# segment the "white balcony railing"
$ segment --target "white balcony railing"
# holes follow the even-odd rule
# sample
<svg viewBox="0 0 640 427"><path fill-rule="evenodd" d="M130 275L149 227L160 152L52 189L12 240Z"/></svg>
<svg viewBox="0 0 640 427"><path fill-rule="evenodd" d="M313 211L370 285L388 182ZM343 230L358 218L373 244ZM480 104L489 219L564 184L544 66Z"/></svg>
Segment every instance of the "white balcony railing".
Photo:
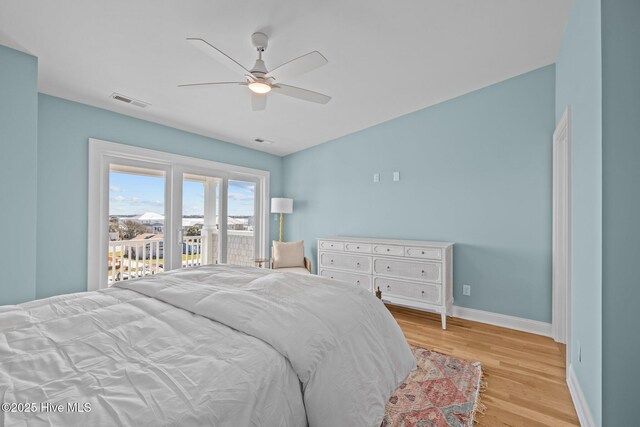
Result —
<svg viewBox="0 0 640 427"><path fill-rule="evenodd" d="M164 238L150 238L150 239L111 241L109 243L108 258L108 282L111 284L117 281L130 279L152 274L163 271L164 263Z"/></svg>
<svg viewBox="0 0 640 427"><path fill-rule="evenodd" d="M203 264L202 256L203 254L202 241L202 236L183 236L182 263L182 267L185 268L198 266Z"/></svg>
<svg viewBox="0 0 640 427"><path fill-rule="evenodd" d="M164 238L150 238L150 239L110 241L108 253L108 281L109 285L121 280L126 280L153 274L164 271ZM249 231L228 230L227 262L231 264L253 266L255 257L254 233ZM184 236L182 247L182 268L188 268L203 265L205 250L203 246L203 236ZM211 255L206 257L216 264L218 259L217 249L218 232L213 232L210 237Z"/></svg>

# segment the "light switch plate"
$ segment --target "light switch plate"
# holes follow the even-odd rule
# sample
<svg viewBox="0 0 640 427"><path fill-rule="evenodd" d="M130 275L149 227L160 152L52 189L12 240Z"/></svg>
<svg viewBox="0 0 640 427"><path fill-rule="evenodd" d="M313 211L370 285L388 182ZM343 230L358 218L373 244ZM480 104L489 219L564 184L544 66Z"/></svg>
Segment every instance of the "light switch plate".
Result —
<svg viewBox="0 0 640 427"><path fill-rule="evenodd" d="M470 286L471 285L463 285L463 295L468 296L470 296L471 291Z"/></svg>
<svg viewBox="0 0 640 427"><path fill-rule="evenodd" d="M373 176L373 181L374 183L378 183L380 180L380 175L379 173L375 173Z"/></svg>
<svg viewBox="0 0 640 427"><path fill-rule="evenodd" d="M399 171L394 171L393 174L393 181L399 181L400 179Z"/></svg>

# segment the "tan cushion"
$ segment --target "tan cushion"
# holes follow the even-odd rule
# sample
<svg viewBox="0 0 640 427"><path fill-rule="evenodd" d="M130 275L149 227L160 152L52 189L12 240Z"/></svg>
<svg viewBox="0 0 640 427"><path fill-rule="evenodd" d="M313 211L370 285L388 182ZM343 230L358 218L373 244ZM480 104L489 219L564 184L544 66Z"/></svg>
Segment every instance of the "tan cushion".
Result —
<svg viewBox="0 0 640 427"><path fill-rule="evenodd" d="M303 241L293 242L283 242L273 241L273 269L292 267L304 267L304 250Z"/></svg>
<svg viewBox="0 0 640 427"><path fill-rule="evenodd" d="M288 273L305 274L309 275L311 274L306 268L300 267L292 267L290 268L279 268L278 270L279 274L281 272Z"/></svg>

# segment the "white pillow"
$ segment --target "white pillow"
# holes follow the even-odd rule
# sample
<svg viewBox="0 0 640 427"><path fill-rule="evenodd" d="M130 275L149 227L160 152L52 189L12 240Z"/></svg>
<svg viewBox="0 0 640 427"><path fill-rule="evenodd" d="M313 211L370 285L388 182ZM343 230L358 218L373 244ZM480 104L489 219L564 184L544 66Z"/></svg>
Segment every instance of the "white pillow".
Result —
<svg viewBox="0 0 640 427"><path fill-rule="evenodd" d="M304 250L303 241L293 242L285 242L273 241L273 269L281 268L300 267L304 267Z"/></svg>

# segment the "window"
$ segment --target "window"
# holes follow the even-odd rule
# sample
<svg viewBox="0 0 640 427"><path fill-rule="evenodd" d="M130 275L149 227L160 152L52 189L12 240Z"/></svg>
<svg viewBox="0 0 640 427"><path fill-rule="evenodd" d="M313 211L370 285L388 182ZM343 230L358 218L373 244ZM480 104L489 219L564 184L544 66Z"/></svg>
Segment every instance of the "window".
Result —
<svg viewBox="0 0 640 427"><path fill-rule="evenodd" d="M255 198L256 186L256 182L251 182L230 180L228 187L227 243L227 261L231 264L253 266L255 257L252 259L250 255L255 252L255 234L256 202Z"/></svg>
<svg viewBox="0 0 640 427"><path fill-rule="evenodd" d="M164 270L164 224L166 208L165 200L166 196L165 190L166 170L150 169L123 165L113 162L109 166L108 226L109 230L107 282L110 286L115 282L157 273Z"/></svg>
<svg viewBox="0 0 640 427"><path fill-rule="evenodd" d="M211 176L184 174L183 179L182 230L183 241L182 254L182 267L186 268L202 265L219 264L221 257L220 245L219 200L220 188L223 183L223 179Z"/></svg>
<svg viewBox="0 0 640 427"><path fill-rule="evenodd" d="M178 268L190 268L202 265L225 263L253 266L255 258L264 258L268 252L268 198L269 172L91 139L90 139L88 277L88 289L93 290L109 286L118 281L150 275Z"/></svg>

